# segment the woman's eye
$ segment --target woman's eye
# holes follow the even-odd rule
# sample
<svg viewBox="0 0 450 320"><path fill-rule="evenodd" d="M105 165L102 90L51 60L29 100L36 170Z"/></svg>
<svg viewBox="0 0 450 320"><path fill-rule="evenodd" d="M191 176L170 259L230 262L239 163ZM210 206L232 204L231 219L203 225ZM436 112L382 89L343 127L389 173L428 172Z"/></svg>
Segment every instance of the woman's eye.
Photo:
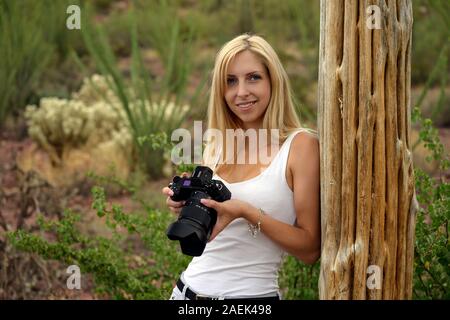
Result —
<svg viewBox="0 0 450 320"><path fill-rule="evenodd" d="M259 75L255 74L254 74L250 76L250 80L253 81L255 81L261 79L261 77Z"/></svg>
<svg viewBox="0 0 450 320"><path fill-rule="evenodd" d="M232 85L236 83L236 79L234 78L228 78L227 81L227 85Z"/></svg>

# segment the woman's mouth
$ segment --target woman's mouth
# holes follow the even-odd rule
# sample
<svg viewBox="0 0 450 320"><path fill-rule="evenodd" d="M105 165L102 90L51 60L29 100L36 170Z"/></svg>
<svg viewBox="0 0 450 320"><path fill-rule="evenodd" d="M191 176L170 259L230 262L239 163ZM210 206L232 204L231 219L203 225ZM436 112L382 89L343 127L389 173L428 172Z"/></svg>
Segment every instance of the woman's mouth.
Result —
<svg viewBox="0 0 450 320"><path fill-rule="evenodd" d="M247 110L251 108L257 101L256 100L254 101L244 102L236 104L237 107L242 110Z"/></svg>

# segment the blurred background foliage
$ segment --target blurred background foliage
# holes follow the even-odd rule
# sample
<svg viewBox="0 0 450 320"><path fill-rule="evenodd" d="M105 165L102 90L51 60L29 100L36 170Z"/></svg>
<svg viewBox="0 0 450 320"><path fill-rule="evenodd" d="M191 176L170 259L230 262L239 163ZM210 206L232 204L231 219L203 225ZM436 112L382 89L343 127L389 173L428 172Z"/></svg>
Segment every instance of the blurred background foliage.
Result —
<svg viewBox="0 0 450 320"><path fill-rule="evenodd" d="M17 225L0 210L0 258L4 261L0 283L0 297L49 297L52 279L48 274L48 268L56 268L37 256L20 254L15 247L37 253L42 256L63 261L77 257L86 270L92 273L100 291L116 298L160 298L166 296L178 273L187 263L186 259L167 253L174 248L167 244L161 223L149 223L145 216L155 222L155 210L164 210L164 199L159 193L171 176L186 167L174 167L170 161L170 134L176 128L183 127L192 130L194 120L205 120L210 74L216 52L226 41L243 32L252 32L264 36L275 48L290 77L299 115L305 125L316 128L318 53L320 9L318 0L207 0L203 1L187 0L0 0L0 131L4 141L26 142L16 157L6 158L6 151L0 161L15 161L16 165L2 167L2 184L14 170L15 188L2 189L0 196L22 203ZM450 2L446 0L413 0L414 20L412 51L412 88L414 160L418 177L416 186L422 208L418 216L414 298L449 298L449 204L447 150L450 142L449 51ZM84 210L84 219L97 226L93 233L104 232L116 238L61 242L66 251L49 254L46 246L37 239L20 234L9 243L2 232L19 230L32 231L34 227L25 228L24 222L35 213L44 211L45 206L36 204L40 196L47 200L60 192L54 208L46 213L55 212L60 224L75 233L76 222L70 214L62 216L61 212L72 195L89 196L88 188L95 182L86 183L85 170L122 179L125 183L106 183L105 188L115 198L124 190L129 197L139 192L147 200L134 222L148 250L173 258L160 261L154 256L136 257L143 247L123 252L124 241L116 233L115 225L104 228ZM286 299L317 299L318 264L309 267L288 256L281 271L280 284ZM71 4L79 5L82 13L81 31L66 28L67 7ZM104 251L105 265L90 265L87 258L95 246ZM141 259L150 265L147 274L141 264L132 275L126 273L129 259ZM29 277L46 278L48 285L29 284L22 289L18 280L29 281ZM111 216L119 223L130 223L117 210ZM85 251L73 252L71 245L86 246ZM105 285L110 280L118 285L109 292ZM32 277L22 271L26 269L38 270ZM172 275L154 268L173 270ZM85 232L90 228L85 225L80 228ZM113 258L107 255L108 250L114 253ZM133 192L123 186L132 185ZM164 212L163 219L171 220Z"/></svg>

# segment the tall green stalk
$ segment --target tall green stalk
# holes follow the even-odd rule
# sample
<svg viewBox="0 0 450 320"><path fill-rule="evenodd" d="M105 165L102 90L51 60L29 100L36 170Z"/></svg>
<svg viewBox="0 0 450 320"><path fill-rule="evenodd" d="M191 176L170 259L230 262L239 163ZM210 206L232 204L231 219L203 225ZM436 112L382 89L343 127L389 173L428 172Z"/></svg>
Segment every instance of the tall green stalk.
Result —
<svg viewBox="0 0 450 320"><path fill-rule="evenodd" d="M156 85L152 81L150 75L143 64L142 53L139 47L138 30L135 13L131 10L129 15L131 30L131 60L130 81L124 77L117 68L117 62L101 26L93 24L89 18L90 14L89 8L85 8L87 15L84 20L82 29L83 37L89 52L94 60L97 67L101 73L108 77L109 85L116 94L127 117L134 140L140 166L148 173L151 178L158 178L162 176L162 168L165 162L163 149L155 149L148 143L139 143L140 138L158 133L165 133L169 138L173 131L181 126L189 111L180 105L181 101L186 101L184 94L187 83L187 72L190 66L174 63L179 54L180 42L179 33L176 21L173 29L168 54L169 65L164 78L156 95L153 91ZM169 75L175 73L183 75L175 85L168 80ZM158 34L158 29L152 31ZM170 107L174 110L169 111Z"/></svg>
<svg viewBox="0 0 450 320"><path fill-rule="evenodd" d="M32 3L29 1L8 1L4 0L0 2L0 55L1 59L0 76L0 127L11 112L24 107L27 100L35 88L38 81L51 57L52 48L45 40L44 35L44 31L41 25L43 23L45 15L45 3L41 2Z"/></svg>

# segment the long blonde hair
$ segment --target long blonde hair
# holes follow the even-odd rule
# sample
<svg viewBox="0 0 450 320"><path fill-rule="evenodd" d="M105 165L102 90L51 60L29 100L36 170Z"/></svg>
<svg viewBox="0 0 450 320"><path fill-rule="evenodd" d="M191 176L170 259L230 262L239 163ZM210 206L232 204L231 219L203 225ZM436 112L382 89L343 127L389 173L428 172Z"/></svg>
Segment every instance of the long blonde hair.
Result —
<svg viewBox="0 0 450 320"><path fill-rule="evenodd" d="M236 129L241 128L240 121L227 106L224 97L228 67L230 63L237 54L246 50L250 51L260 58L266 69L269 75L271 86L271 95L268 107L264 115L263 122L263 129L279 129L279 134L280 142L284 141L290 133L302 127L294 106L290 84L287 74L282 65L276 53L269 43L260 36L247 34L243 34L226 43L216 55L215 64L212 76L212 81L207 114L208 121L208 129L218 129L225 135L225 129ZM210 140L207 144L203 156L203 163L211 167L216 172L217 141Z"/></svg>

